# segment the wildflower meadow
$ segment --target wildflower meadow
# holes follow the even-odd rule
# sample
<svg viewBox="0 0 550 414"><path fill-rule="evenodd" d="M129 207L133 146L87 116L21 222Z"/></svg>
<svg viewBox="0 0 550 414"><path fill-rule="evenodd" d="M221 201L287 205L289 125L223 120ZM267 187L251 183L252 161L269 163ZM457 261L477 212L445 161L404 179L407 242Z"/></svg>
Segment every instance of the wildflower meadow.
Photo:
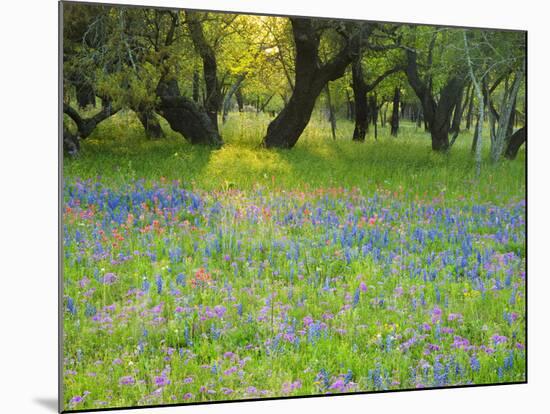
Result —
<svg viewBox="0 0 550 414"><path fill-rule="evenodd" d="M204 149L183 158L178 152L186 149L172 142L173 148L156 152L152 146L147 157L159 160L166 157L172 177L134 178L144 172L127 165L127 155L110 154L114 173L100 172L96 157L68 160L63 191L64 335L63 381L67 409L77 409L195 402L517 382L525 381L525 201L510 181L498 183L499 169L488 169L479 193L467 194L470 183L449 179L449 187L421 191L435 170L443 175L462 170L461 160L432 160L412 176L400 168L383 180L374 180L356 172L345 176L351 186L335 186L335 174L342 174L332 152L311 173L326 186L294 176L279 184L274 174L293 160L288 153L281 153L271 162L257 162L257 157L274 157L266 150L249 151L249 158L237 158L235 148L228 147L211 156L212 174L201 182L177 179L178 172L195 169ZM214 172L231 161L241 166L221 178ZM354 151L352 142L339 144L342 151ZM231 181L241 175L248 178L241 184ZM420 144L410 139L409 153ZM313 146L310 151L323 151L326 147ZM521 178L522 167L512 173ZM385 170L370 170L377 175Z"/></svg>

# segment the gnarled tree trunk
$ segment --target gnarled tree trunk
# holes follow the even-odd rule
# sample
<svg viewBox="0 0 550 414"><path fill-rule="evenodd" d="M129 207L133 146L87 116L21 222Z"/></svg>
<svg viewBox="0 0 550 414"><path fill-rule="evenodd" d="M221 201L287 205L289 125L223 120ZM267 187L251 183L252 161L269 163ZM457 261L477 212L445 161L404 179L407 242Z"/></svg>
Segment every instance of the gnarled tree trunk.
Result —
<svg viewBox="0 0 550 414"><path fill-rule="evenodd" d="M167 121L172 129L182 135L193 144L201 144L215 146L220 146L223 142L211 119L205 112L201 110L193 100L181 95L177 81L174 79L168 81L162 80L157 87L157 95L159 98L158 111Z"/></svg>
<svg viewBox="0 0 550 414"><path fill-rule="evenodd" d="M317 98L328 81L335 80L343 76L345 69L351 61L352 57L350 41L349 40L339 53L327 63L320 65L320 60L318 54L320 35L317 29L317 23L316 19L290 18L291 22L296 49L295 70L295 86L291 97L283 109L269 125L262 144L266 147L293 148L309 121Z"/></svg>

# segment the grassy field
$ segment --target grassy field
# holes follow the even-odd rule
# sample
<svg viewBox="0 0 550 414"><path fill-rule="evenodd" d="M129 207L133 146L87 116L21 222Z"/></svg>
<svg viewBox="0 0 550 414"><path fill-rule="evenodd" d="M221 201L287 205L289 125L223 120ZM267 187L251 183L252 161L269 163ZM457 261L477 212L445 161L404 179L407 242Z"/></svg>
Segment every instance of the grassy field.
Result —
<svg viewBox="0 0 550 414"><path fill-rule="evenodd" d="M135 117L122 113L101 125L85 143L80 156L64 161L64 398L67 409L76 409L398 389L525 381L525 176L524 149L515 161L483 165L481 177L474 178L470 133L464 133L447 156L431 152L429 136L411 124L403 124L398 138L389 137L388 128L381 128L378 142L370 134L365 144L351 142L352 123L339 121L337 141L332 140L328 123L316 116L294 149L287 151L264 150L258 147L270 118L253 114L233 114L221 130L227 145L217 150L191 146L171 131L165 140L147 141Z"/></svg>
<svg viewBox="0 0 550 414"><path fill-rule="evenodd" d="M76 159L66 159L64 170L66 177L96 178L99 174L106 183L120 184L135 179L160 180L180 180L183 186L211 190L227 189L229 185L241 189L248 189L259 186L269 189L302 189L332 186L349 188L355 187L367 193L379 190L398 191L413 197L448 195L455 200L465 198L469 200L492 201L506 200L512 197L523 197L525 190L525 172L524 151L521 150L516 162L484 166L480 180L474 180L474 169L470 149L472 132L466 131L460 135L450 154L442 155L431 152L429 135L410 123L402 123L399 138L389 137L389 128L380 128L378 141L374 141L372 129L365 144L352 143L353 123L339 120L337 141L332 140L328 123L315 118L292 151L259 149L260 144L270 119L266 115L233 114L221 129L226 144L222 149L213 151L203 147L193 147L163 123L168 139L153 141L145 139L139 123L131 111L101 125L84 144L84 154ZM488 159L488 139L484 138L484 149ZM475 184L476 191L470 191Z"/></svg>

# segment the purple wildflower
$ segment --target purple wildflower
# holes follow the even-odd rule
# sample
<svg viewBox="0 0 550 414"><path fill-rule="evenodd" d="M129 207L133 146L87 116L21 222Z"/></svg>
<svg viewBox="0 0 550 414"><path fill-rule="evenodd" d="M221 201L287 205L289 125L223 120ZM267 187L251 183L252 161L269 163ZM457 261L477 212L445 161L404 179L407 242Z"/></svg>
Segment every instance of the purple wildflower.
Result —
<svg viewBox="0 0 550 414"><path fill-rule="evenodd" d="M165 386L170 384L170 380L164 375L160 375L162 376L155 376L154 381L155 385L159 386L160 387Z"/></svg>
<svg viewBox="0 0 550 414"><path fill-rule="evenodd" d="M504 343L506 342L508 338L506 336L498 335L500 334L495 334L491 338L495 346L499 344Z"/></svg>
<svg viewBox="0 0 550 414"><path fill-rule="evenodd" d="M122 385L133 385L135 384L135 380L133 376L125 376L121 378L120 377L119 383Z"/></svg>
<svg viewBox="0 0 550 414"><path fill-rule="evenodd" d="M111 285L115 283L116 282L118 278L117 277L114 273L106 273L103 278L103 283L107 285Z"/></svg>

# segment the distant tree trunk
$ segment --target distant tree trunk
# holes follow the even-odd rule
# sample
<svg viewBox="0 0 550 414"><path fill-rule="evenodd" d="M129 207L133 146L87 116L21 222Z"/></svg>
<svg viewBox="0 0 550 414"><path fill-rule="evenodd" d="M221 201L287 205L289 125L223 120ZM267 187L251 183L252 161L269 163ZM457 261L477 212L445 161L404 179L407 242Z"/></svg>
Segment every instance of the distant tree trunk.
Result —
<svg viewBox="0 0 550 414"><path fill-rule="evenodd" d="M367 94L374 90L379 83L389 76L401 70L401 67L395 67L386 71L379 76L371 83L367 84L364 79L361 58L361 49L359 48L352 62L352 88L354 93L355 109L355 126L352 140L364 142L369 122L373 122L373 116L376 114L377 119L379 108L371 106L367 99ZM375 137L377 137L377 128L375 123Z"/></svg>
<svg viewBox="0 0 550 414"><path fill-rule="evenodd" d="M454 133L460 133L460 126L465 105L462 103L464 94L464 88L462 87L459 92L457 96L451 126L449 132ZM466 99L467 101L468 93L467 90Z"/></svg>
<svg viewBox="0 0 550 414"><path fill-rule="evenodd" d="M472 86L470 93L470 95L468 105L468 110L466 118L466 130L470 130L471 125L472 121L473 109L474 89Z"/></svg>
<svg viewBox="0 0 550 414"><path fill-rule="evenodd" d="M218 82L217 71L217 63L215 54L213 49L206 40L201 22L199 16L196 12L186 11L186 21L188 26L191 39L197 52L200 56L203 64L203 68L204 80L206 88L206 98L204 104L205 110L215 130L218 131L218 122L217 115L220 108L222 99L220 86Z"/></svg>
<svg viewBox="0 0 550 414"><path fill-rule="evenodd" d="M506 158L511 160L515 159L520 148L526 140L526 127L524 127L519 129L508 139L508 143L504 154Z"/></svg>
<svg viewBox="0 0 550 414"><path fill-rule="evenodd" d="M76 85L76 97L78 104L80 108L84 108L91 104L95 109L96 105L96 95L93 86L86 82L82 82Z"/></svg>
<svg viewBox="0 0 550 414"><path fill-rule="evenodd" d="M237 102L239 112L243 112L244 108L244 102L242 93L242 89L240 87L236 90L235 94Z"/></svg>
<svg viewBox="0 0 550 414"><path fill-rule="evenodd" d="M399 136L398 135L399 123L399 114L400 92L400 88L396 87L394 92L393 103L393 107L391 121L391 135L395 137Z"/></svg>
<svg viewBox="0 0 550 414"><path fill-rule="evenodd" d="M347 108L346 116L348 120L353 120L355 115L354 109L354 105L355 105L352 99L351 98L349 91L346 88Z"/></svg>
<svg viewBox="0 0 550 414"><path fill-rule="evenodd" d="M291 17L291 22L296 51L295 66L295 83L292 95L283 109L269 125L262 144L266 147L293 148L309 121L317 98L328 81L337 79L343 76L345 69L351 61L351 54L350 43L358 40L348 40L346 46L342 49L328 62L320 66L318 52L320 40L320 34L317 29L317 20Z"/></svg>
<svg viewBox="0 0 550 414"><path fill-rule="evenodd" d="M422 126L423 118L423 111L421 106L419 105L418 109L417 110L416 127L419 128Z"/></svg>
<svg viewBox="0 0 550 414"><path fill-rule="evenodd" d="M379 109L376 93L374 93L374 94L370 96L369 105L369 106L371 110L371 120L374 127L374 138L377 139L378 137L378 126L377 128Z"/></svg>
<svg viewBox="0 0 550 414"><path fill-rule="evenodd" d="M230 88L226 95L223 104L222 124L226 122L227 117L231 104L231 100L233 96L239 89L247 74L246 72L239 74L236 80Z"/></svg>
<svg viewBox="0 0 550 414"><path fill-rule="evenodd" d="M485 105L484 101L483 90L476 77L474 72L473 65L470 55L466 31L463 31L463 37L470 78L478 99L478 116L475 135L474 137L475 149L473 144L472 148L475 152L476 172L476 177L479 177L481 172L481 165L482 157L481 153L482 143L482 132L484 117L484 109Z"/></svg>
<svg viewBox="0 0 550 414"><path fill-rule="evenodd" d="M478 136L479 118L476 118L476 123L473 136L471 147L471 154L474 155L475 155L475 151L477 146Z"/></svg>
<svg viewBox="0 0 550 414"><path fill-rule="evenodd" d="M168 81L164 80L160 81L157 87L157 95L159 98L158 111L167 121L172 129L182 135L193 144L203 144L217 147L222 145L223 142L210 117L203 111L198 106L194 101L181 95L177 81L173 79Z"/></svg>
<svg viewBox="0 0 550 414"><path fill-rule="evenodd" d="M258 108L257 112L264 112L267 106L272 99L275 95L276 94L271 94L266 100L262 102L262 104L258 106Z"/></svg>
<svg viewBox="0 0 550 414"><path fill-rule="evenodd" d="M327 102L327 108L329 115L329 120L331 127L331 131L333 140L336 140L336 116L334 112L334 109L332 105L329 82L327 82L325 86L325 91Z"/></svg>
<svg viewBox="0 0 550 414"><path fill-rule="evenodd" d="M510 116L506 133L506 136L509 137L513 134L514 125L516 124L516 112L517 114L516 108L516 104L517 98L513 100L512 109Z"/></svg>
<svg viewBox="0 0 550 414"><path fill-rule="evenodd" d="M195 103L199 103L200 95L200 77L198 69L194 69L193 73L192 94L192 98Z"/></svg>
<svg viewBox="0 0 550 414"><path fill-rule="evenodd" d="M143 110L136 110L135 112L143 127L147 138L156 139L161 138L165 136L160 124L159 119L153 111L149 109Z"/></svg>

